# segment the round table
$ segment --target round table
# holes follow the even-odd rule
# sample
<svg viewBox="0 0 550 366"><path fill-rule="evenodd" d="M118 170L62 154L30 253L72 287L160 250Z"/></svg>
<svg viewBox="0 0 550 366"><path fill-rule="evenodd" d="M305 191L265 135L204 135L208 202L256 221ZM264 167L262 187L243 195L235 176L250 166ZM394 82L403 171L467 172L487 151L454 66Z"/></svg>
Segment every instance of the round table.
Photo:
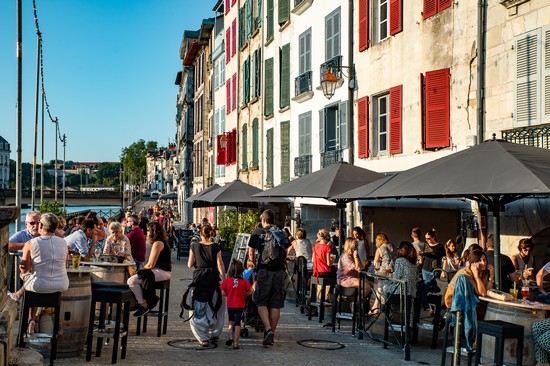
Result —
<svg viewBox="0 0 550 366"><path fill-rule="evenodd" d="M488 302L488 304L485 316L485 320L500 320L524 326L524 336L523 365L527 366L536 364L534 357L534 345L531 327L533 322L547 318L547 312L550 311L550 305L538 302L530 302L524 303L520 300L506 302L488 297L480 297L480 300ZM507 364L515 364L516 340L505 340L504 361ZM491 360L494 356L494 339L491 337L485 338L484 336L482 358Z"/></svg>

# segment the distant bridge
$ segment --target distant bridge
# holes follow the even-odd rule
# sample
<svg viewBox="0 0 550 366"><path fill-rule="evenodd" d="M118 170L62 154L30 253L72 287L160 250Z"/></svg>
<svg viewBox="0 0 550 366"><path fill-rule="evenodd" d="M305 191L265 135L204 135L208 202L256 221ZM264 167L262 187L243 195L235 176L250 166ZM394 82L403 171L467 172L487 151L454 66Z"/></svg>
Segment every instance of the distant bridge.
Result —
<svg viewBox="0 0 550 366"><path fill-rule="evenodd" d="M65 201L66 205L79 205L83 206L102 205L116 206L122 204L122 193L109 191L94 192L72 191L65 191ZM15 190L11 189L0 189L0 206L6 206L15 205ZM22 190L22 204L31 204L31 190ZM45 200L52 201L54 200L55 192L53 191L44 191L43 196ZM35 193L35 203L40 205L40 192L38 189ZM57 201L61 203L63 199L63 192L58 190Z"/></svg>

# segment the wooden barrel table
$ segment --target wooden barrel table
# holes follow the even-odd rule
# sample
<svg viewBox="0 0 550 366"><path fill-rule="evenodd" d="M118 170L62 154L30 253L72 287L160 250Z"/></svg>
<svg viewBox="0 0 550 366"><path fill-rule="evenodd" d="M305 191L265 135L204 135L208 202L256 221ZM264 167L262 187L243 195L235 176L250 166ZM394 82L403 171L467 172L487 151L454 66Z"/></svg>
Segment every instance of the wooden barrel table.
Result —
<svg viewBox="0 0 550 366"><path fill-rule="evenodd" d="M515 324L524 326L523 366L531 366L536 364L534 357L534 342L531 327L533 323L547 317L547 312L550 311L550 305L536 302L523 303L519 300L508 302L502 301L487 297L480 297L480 300L488 302L487 310L485 316L485 320L499 320ZM504 342L504 361L506 365L515 365L517 346L517 340L509 339ZM482 357L481 361L494 361L495 341L493 337L484 337L483 342Z"/></svg>

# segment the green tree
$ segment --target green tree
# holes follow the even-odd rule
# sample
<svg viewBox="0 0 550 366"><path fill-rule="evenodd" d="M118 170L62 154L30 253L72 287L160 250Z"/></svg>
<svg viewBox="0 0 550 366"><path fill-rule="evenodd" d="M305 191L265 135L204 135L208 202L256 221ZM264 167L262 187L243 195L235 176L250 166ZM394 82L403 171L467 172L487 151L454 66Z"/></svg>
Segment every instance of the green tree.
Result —
<svg viewBox="0 0 550 366"><path fill-rule="evenodd" d="M120 157L123 168L126 174L132 173L135 177L141 177L145 176L146 172L146 156L149 151L157 150L157 142L153 141L148 141L147 143L142 139L141 139L127 147L122 149L122 153Z"/></svg>
<svg viewBox="0 0 550 366"><path fill-rule="evenodd" d="M223 250L232 250L238 233L238 214L236 211L225 208L219 213L218 218L219 237L224 240L221 242Z"/></svg>
<svg viewBox="0 0 550 366"><path fill-rule="evenodd" d="M95 174L97 181L99 185L110 186L115 186L119 184L120 168L120 164L106 163L100 163L97 171Z"/></svg>
<svg viewBox="0 0 550 366"><path fill-rule="evenodd" d="M43 213L52 213L58 216L63 216L64 218L67 214L67 211L61 207L61 205L56 201L48 201L44 200L38 207L37 210Z"/></svg>
<svg viewBox="0 0 550 366"><path fill-rule="evenodd" d="M260 221L260 217L258 213L252 210L249 210L245 213L240 215L238 221L238 232L241 233L252 233L252 232Z"/></svg>

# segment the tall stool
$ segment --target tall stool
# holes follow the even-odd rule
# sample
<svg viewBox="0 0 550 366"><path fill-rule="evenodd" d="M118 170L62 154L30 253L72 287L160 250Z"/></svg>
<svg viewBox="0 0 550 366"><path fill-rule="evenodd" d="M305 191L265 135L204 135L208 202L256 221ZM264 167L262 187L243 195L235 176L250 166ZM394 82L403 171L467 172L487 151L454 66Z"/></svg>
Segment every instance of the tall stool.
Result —
<svg viewBox="0 0 550 366"><path fill-rule="evenodd" d="M137 320L136 335L140 336L140 332L146 333L147 329L147 317L149 316L158 317L157 330L157 337L161 337L161 332L166 335L167 331L167 325L169 305L170 280L161 281L155 282L155 289L160 291L159 298L158 311L151 311L142 317L138 317ZM143 328L141 331L141 320L143 317Z"/></svg>
<svg viewBox="0 0 550 366"><path fill-rule="evenodd" d="M90 362L93 342L93 337L97 337L96 354L97 357L101 356L101 351L103 343L103 338L113 338L112 363L116 363L119 344L121 338L121 359L125 359L129 324L130 303L132 298L132 293L130 289L111 287L100 287L92 290L92 301L87 339L87 347L86 360ZM116 311L114 332L112 333L105 327L106 315L106 306L116 304ZM97 330L94 327L96 303L100 304L100 311Z"/></svg>
<svg viewBox="0 0 550 366"><path fill-rule="evenodd" d="M297 274L296 297L297 302L297 306L301 306L303 307L306 303L306 295L308 287L308 283L311 276L311 270L308 270L307 265L307 259L303 256L299 256L296 260L296 265L295 269Z"/></svg>
<svg viewBox="0 0 550 366"><path fill-rule="evenodd" d="M336 329L336 322L338 322L338 330L340 330L340 323L341 319L352 320L352 335L355 335L356 317L357 313L358 297L358 288L352 287L345 287L338 285L336 285L333 296L332 319L332 332L334 333ZM351 309L351 313L342 313L342 304L343 302L350 304Z"/></svg>
<svg viewBox="0 0 550 366"><path fill-rule="evenodd" d="M312 320L312 306L318 306L319 310L319 323L322 323L324 319L326 291L326 287L329 286L332 290L336 283L336 277L319 277L316 282L312 279L311 283L310 298L310 303L308 309L308 320ZM317 286L321 286L321 291L319 300L317 298Z"/></svg>
<svg viewBox="0 0 550 366"><path fill-rule="evenodd" d="M480 362L482 347L482 342L483 336L491 336L495 337L495 349L494 360L496 365L502 365L504 356L504 343L505 339L517 339L516 360L516 366L522 366L524 328L523 326L499 320L487 320L483 321L478 321L477 330L477 345L475 363L477 366Z"/></svg>
<svg viewBox="0 0 550 366"><path fill-rule="evenodd" d="M38 293L30 291L25 291L23 299L23 305L21 309L19 328L18 347L25 347L25 329L27 328L29 319L29 309L36 307L53 307L55 312L54 317L54 323L53 332L51 336L50 365L53 365L57 355L57 339L58 335L60 318L59 319L61 300L61 292L49 293Z"/></svg>

